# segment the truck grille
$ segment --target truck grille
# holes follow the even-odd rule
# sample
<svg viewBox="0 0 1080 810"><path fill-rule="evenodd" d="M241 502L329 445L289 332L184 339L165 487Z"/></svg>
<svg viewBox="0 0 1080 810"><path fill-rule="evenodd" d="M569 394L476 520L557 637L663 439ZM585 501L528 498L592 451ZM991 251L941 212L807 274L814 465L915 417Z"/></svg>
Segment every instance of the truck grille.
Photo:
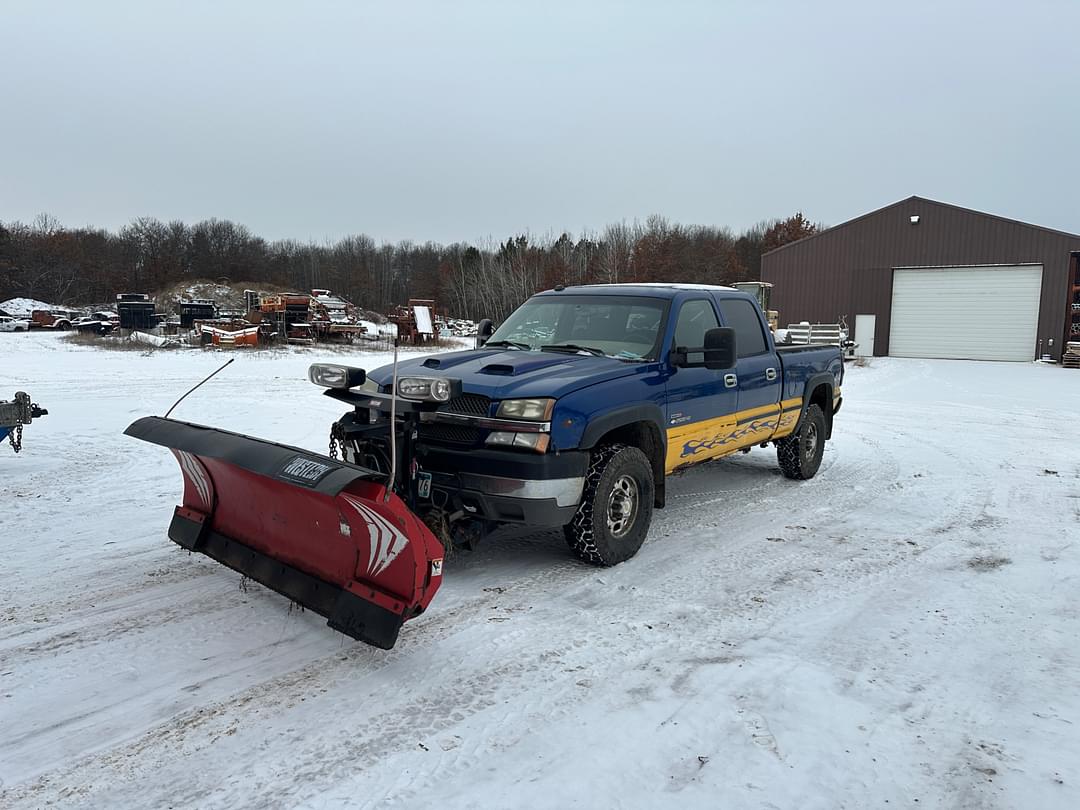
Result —
<svg viewBox="0 0 1080 810"><path fill-rule="evenodd" d="M491 400L485 396L473 394L465 394L451 400L438 408L440 412L482 417L486 417L489 412Z"/></svg>
<svg viewBox="0 0 1080 810"><path fill-rule="evenodd" d="M442 444L450 444L464 446L473 446L478 443L480 436L480 431L476 428L469 426L440 423L426 423L419 426L418 431L420 440Z"/></svg>

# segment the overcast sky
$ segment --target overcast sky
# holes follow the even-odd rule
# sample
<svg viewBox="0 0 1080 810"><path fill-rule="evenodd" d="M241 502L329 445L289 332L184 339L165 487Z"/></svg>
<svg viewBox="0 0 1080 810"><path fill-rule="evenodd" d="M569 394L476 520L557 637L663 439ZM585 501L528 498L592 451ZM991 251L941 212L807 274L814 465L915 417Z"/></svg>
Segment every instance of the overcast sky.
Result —
<svg viewBox="0 0 1080 810"><path fill-rule="evenodd" d="M750 2L557 3L469 2L21 2L0 1L0 220L25 220L47 211L67 225L120 226L140 214L191 222L212 217L232 219L269 238L327 239L364 231L379 240L456 241L588 229L658 213L675 221L740 227L798 211L831 225L913 194L1080 233L1080 1L886 2Z"/></svg>

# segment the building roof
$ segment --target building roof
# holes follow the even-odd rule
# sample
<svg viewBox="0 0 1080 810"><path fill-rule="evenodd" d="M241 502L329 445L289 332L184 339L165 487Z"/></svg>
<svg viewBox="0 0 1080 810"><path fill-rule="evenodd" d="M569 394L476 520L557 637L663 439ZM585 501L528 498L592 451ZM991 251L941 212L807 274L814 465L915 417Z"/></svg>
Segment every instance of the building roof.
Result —
<svg viewBox="0 0 1080 810"><path fill-rule="evenodd" d="M1080 234L1076 234L1029 223L925 198L912 196L859 216L819 232L776 248L764 254L763 257L772 255L795 245L800 245L827 235L831 235L838 231L894 208L915 203L926 204L946 208L991 220L1029 228L1075 239L1080 239Z"/></svg>

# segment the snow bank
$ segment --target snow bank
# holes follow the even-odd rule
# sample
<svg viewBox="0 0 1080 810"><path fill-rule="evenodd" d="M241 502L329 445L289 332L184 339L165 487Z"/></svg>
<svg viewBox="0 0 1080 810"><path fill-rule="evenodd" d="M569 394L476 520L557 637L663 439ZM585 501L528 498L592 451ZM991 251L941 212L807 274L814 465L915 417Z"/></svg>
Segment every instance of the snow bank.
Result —
<svg viewBox="0 0 1080 810"><path fill-rule="evenodd" d="M56 305L34 299L17 297L0 303L0 309L12 316L22 316L29 317L34 309L54 309Z"/></svg>

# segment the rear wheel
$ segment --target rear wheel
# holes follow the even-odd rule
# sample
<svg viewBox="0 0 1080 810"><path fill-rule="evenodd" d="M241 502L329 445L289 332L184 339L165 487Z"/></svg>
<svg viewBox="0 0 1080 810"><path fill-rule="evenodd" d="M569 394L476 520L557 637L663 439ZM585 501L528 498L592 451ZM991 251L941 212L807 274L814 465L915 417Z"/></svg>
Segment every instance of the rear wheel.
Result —
<svg viewBox="0 0 1080 810"><path fill-rule="evenodd" d="M823 454L826 432L825 417L819 405L811 404L807 409L796 432L776 442L778 461L781 470L786 477L797 480L811 479L819 469Z"/></svg>
<svg viewBox="0 0 1080 810"><path fill-rule="evenodd" d="M597 566L611 566L627 560L636 554L647 535L653 511L655 488L651 464L641 449L613 443L598 448L591 459L580 506L572 521L564 529L567 542L574 554L584 561Z"/></svg>

